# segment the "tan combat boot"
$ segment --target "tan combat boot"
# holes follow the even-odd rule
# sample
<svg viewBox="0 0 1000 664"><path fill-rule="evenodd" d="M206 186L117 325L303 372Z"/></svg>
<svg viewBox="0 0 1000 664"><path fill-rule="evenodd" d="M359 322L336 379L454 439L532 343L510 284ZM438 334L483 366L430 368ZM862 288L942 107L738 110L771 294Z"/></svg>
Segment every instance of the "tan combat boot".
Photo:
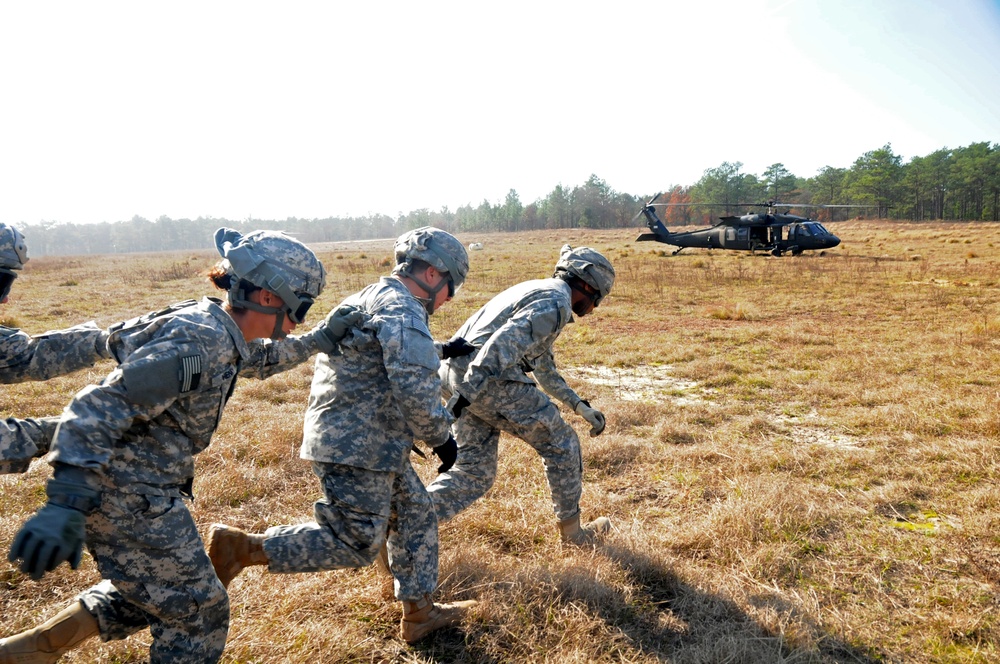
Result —
<svg viewBox="0 0 1000 664"><path fill-rule="evenodd" d="M562 541L579 546L592 546L610 531L611 525L610 520L606 517L600 517L581 526L579 512L576 515L558 522L558 527Z"/></svg>
<svg viewBox="0 0 1000 664"><path fill-rule="evenodd" d="M400 632L402 638L409 644L414 644L432 632L441 628L460 624L469 609L479 603L474 600L468 600L445 604L434 604L428 595L416 602L404 601Z"/></svg>
<svg viewBox="0 0 1000 664"><path fill-rule="evenodd" d="M233 579L246 567L254 565L264 565L269 562L263 549L264 535L256 534L249 534L242 530L221 524L213 524L210 529L209 536L208 554L218 577L226 589Z"/></svg>
<svg viewBox="0 0 1000 664"><path fill-rule="evenodd" d="M98 635L98 621L86 610L81 602L77 601L40 626L5 639L0 639L0 664L51 664L56 662L62 655L87 638Z"/></svg>

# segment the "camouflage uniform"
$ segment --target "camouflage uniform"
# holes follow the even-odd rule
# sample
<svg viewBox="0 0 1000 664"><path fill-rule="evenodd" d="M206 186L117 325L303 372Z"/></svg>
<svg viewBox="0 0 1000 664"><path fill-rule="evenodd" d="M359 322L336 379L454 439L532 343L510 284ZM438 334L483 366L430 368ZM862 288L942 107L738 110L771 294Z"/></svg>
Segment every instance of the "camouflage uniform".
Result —
<svg viewBox="0 0 1000 664"><path fill-rule="evenodd" d="M42 381L92 366L99 360L112 357L107 348L107 332L99 328L92 322L61 330L48 332L32 337L20 330L0 326L0 382L5 384L29 381ZM55 430L56 418L24 419L8 418L0 429L0 473L22 473L29 468L31 460L46 453Z"/></svg>
<svg viewBox="0 0 1000 664"><path fill-rule="evenodd" d="M333 352L318 356L305 421L301 457L312 461L325 497L314 504L315 523L272 527L266 531L263 545L270 572L289 573L364 566L374 561L388 527L388 548L392 563L397 600L416 601L435 591L437 583L437 523L430 499L408 459L415 437L435 448L448 440L451 417L442 404L438 357L428 327L425 306L395 277L386 277L345 300L368 315L368 321L351 331Z"/></svg>
<svg viewBox="0 0 1000 664"><path fill-rule="evenodd" d="M20 330L0 326L0 382L7 384L29 381L43 381L92 366L101 359L110 359L111 355L107 347L108 332L97 327L93 321L66 329L46 332L35 336L30 336Z"/></svg>
<svg viewBox="0 0 1000 664"><path fill-rule="evenodd" d="M125 596L113 582L104 580L81 594L79 599L90 613L98 619L101 640L106 641L123 639L151 625L144 605L134 603ZM298 336L290 336L279 341L268 339L257 339L247 343L246 352L238 366L238 376L263 379L302 363L319 351L314 333ZM190 300L172 306L163 311L172 311L197 306L197 302ZM164 533L169 548L175 548L169 540L169 533ZM191 535L184 528L180 528L186 538ZM196 548L201 549L202 545L199 538Z"/></svg>
<svg viewBox="0 0 1000 664"><path fill-rule="evenodd" d="M581 400L556 370L552 348L564 326L573 321L570 286L563 280L552 278L524 282L501 292L465 322L456 334L479 348L478 353L443 361L440 373L446 398L456 391L470 401L453 428L459 447L458 460L449 472L442 473L427 489L433 500L439 522L450 519L478 499L494 484L497 468L498 441L503 430L529 443L542 457L557 519L562 520L578 513L582 487L582 457L578 436L562 417L557 406L535 384L535 380L551 396L574 409Z"/></svg>
<svg viewBox="0 0 1000 664"><path fill-rule="evenodd" d="M105 581L79 596L85 607L97 618L103 640L123 637L148 624L152 632L151 661L217 661L225 646L229 617L229 600L207 556L184 498L190 496L194 470L194 455L207 448L249 349L238 326L217 302L208 298L184 308L131 321L112 334L109 345L121 365L101 384L84 388L66 408L54 441L50 462L96 470L101 475L101 506L87 518L87 544ZM161 362L180 368L182 379L179 395L162 390L155 381L143 382L147 376L158 376Z"/></svg>

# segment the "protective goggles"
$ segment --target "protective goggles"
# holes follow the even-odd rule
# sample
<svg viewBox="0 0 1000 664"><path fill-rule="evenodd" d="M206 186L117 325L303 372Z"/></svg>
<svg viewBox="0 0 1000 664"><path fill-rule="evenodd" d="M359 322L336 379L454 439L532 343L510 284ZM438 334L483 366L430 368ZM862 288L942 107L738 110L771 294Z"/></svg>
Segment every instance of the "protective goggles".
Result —
<svg viewBox="0 0 1000 664"><path fill-rule="evenodd" d="M17 275L14 271L7 268L0 268L0 300L6 299L9 294L14 281L17 277Z"/></svg>
<svg viewBox="0 0 1000 664"><path fill-rule="evenodd" d="M294 293L298 300L298 304L293 308L290 303L286 300L286 310L291 321L297 324L303 323L308 312L314 303L314 299L309 293Z"/></svg>

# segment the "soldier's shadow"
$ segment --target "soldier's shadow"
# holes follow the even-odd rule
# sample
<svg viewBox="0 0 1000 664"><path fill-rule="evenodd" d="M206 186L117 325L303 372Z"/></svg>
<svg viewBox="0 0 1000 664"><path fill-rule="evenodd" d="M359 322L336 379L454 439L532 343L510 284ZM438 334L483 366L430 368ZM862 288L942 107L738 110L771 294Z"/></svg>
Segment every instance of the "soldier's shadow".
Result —
<svg viewBox="0 0 1000 664"><path fill-rule="evenodd" d="M631 582L636 594L627 598L616 592L617 601L587 602L591 610L628 636L633 647L666 662L745 662L784 661L801 657L824 662L874 664L885 660L870 650L863 651L829 635L801 610L782 598L774 596L760 599L771 608L794 616L797 621L808 623L813 634L822 635L806 653L789 645L781 635L761 625L729 598L691 586L660 562L638 552L612 543L598 548L598 553L616 562ZM572 592L571 583L565 591Z"/></svg>
<svg viewBox="0 0 1000 664"><path fill-rule="evenodd" d="M594 634L613 634L608 643L586 645L602 662L622 659L621 647L664 662L713 664L721 661L751 664L786 661L815 661L842 664L876 664L886 658L871 648L858 648L828 634L805 610L777 595L758 597L761 608L770 608L797 622L813 635L809 646L791 646L781 634L759 623L731 599L688 584L659 559L616 544L601 545L593 554L611 561L624 574L607 584L588 566L554 569L530 564L511 578L469 558L457 562L442 585L441 598L480 596L493 606L467 629L446 629L414 648L421 661L494 663L510 661L535 647L560 649L561 645L549 642L541 632L554 629L551 616L580 611L608 626L592 632L576 623L572 630ZM490 612L504 615L498 624L490 620ZM543 660L550 661L557 652L550 650Z"/></svg>

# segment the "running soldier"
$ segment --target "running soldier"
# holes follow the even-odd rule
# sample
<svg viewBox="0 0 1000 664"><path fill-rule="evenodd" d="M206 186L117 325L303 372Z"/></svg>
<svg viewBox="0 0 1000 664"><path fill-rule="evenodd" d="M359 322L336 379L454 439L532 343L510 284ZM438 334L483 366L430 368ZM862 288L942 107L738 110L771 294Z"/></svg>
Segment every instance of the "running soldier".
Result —
<svg viewBox="0 0 1000 664"><path fill-rule="evenodd" d="M444 360L440 371L445 395L456 419L454 433L459 445L458 462L427 487L435 506L439 523L451 518L480 498L494 483L497 471L498 441L503 430L531 445L542 456L562 540L574 544L590 544L610 529L610 521L604 516L581 526L579 502L582 494L582 453L577 433L562 418L558 408L536 383L591 424L590 436L598 436L605 428L605 417L567 385L556 368L552 348L562 329L576 316L587 316L611 291L616 274L610 262L593 248L564 246L561 250L553 278L523 282L497 295L461 326L456 335L479 349L477 353Z"/></svg>
<svg viewBox="0 0 1000 664"><path fill-rule="evenodd" d="M101 359L110 359L111 355L107 347L108 332L90 322L60 331L52 331L33 337L17 329L0 326L0 383L8 384L29 381L42 381L92 366ZM58 418L7 418L0 430L0 473L19 473L27 470L32 459L44 455L48 450ZM0 222L0 304L6 303L17 274L28 260L27 248L24 236L14 227Z"/></svg>
<svg viewBox="0 0 1000 664"><path fill-rule="evenodd" d="M244 236L235 230L219 229L214 240L224 260L209 275L215 286L228 292L228 304L212 298L182 303L115 327L108 344L119 365L102 384L82 389L64 411L52 448L53 479L47 484L48 503L26 522L12 544L9 559L36 580L66 560L76 569L85 542L105 580L81 595L78 600L42 626L0 641L0 663L53 662L85 638L99 633L103 640L121 639L148 625L152 634L150 662L216 662L222 655L228 630L230 600L216 576L184 499L191 496L195 455L207 447L244 363L262 371L268 360L253 357L248 341L261 338L281 339L301 322L326 282L324 268L309 248L284 234L259 230ZM332 348L336 340L325 339L329 329L322 324L303 337L318 348Z"/></svg>
<svg viewBox="0 0 1000 664"><path fill-rule="evenodd" d="M401 638L412 644L437 629L459 623L473 601L437 605L430 600L438 581L438 532L434 508L408 457L416 439L426 442L442 462L439 470L446 471L454 461L457 446L448 429L453 419L442 405L438 355L428 328L428 316L453 297L466 278L469 263L465 248L456 238L440 229L426 227L405 233L394 243L396 265L393 273L344 300L365 314L366 322L349 331L335 350L318 356L305 421L301 457L311 461L325 497L314 504L315 523L271 527L261 536L216 523L209 533L209 554L225 586L248 565L267 565L270 573L298 573L368 566L375 560L388 530L387 546L396 599L402 602Z"/></svg>

